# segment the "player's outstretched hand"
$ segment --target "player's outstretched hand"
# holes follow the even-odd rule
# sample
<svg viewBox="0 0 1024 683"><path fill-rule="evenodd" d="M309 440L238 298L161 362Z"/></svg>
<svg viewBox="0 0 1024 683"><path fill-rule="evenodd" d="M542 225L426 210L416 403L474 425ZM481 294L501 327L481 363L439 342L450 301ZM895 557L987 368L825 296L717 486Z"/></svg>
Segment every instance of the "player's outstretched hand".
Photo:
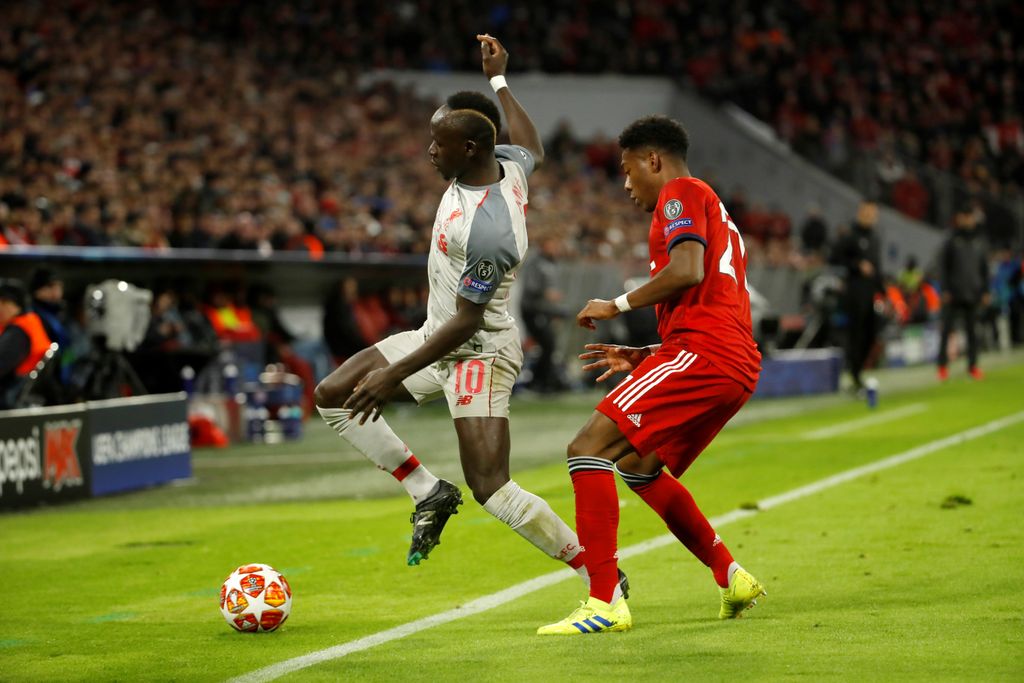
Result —
<svg viewBox="0 0 1024 683"><path fill-rule="evenodd" d="M593 330L597 329L594 320L605 320L613 318L619 315L620 311L613 301L598 299L591 299L576 316L578 326Z"/></svg>
<svg viewBox="0 0 1024 683"><path fill-rule="evenodd" d="M500 75L504 75L506 70L509 54L497 39L487 34L479 34L475 37L481 44L483 71L488 79Z"/></svg>
<svg viewBox="0 0 1024 683"><path fill-rule="evenodd" d="M388 368L379 368L368 372L357 385L343 407L352 411L350 418L354 420L363 415L358 424L363 425L369 417L375 422L380 416L384 406L400 384L400 380L396 381L388 371Z"/></svg>
<svg viewBox="0 0 1024 683"><path fill-rule="evenodd" d="M585 344L586 352L579 355L579 360L595 360L595 362L584 365L582 369L588 371L605 369L605 372L595 380L601 382L620 372L627 372L632 370L651 354L650 350L646 347L632 347L609 344Z"/></svg>

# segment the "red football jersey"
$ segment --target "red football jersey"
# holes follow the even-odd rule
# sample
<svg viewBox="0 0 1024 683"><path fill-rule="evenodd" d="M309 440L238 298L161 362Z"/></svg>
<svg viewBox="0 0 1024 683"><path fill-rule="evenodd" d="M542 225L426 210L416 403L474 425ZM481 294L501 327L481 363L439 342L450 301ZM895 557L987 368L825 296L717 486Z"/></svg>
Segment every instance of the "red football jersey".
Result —
<svg viewBox="0 0 1024 683"><path fill-rule="evenodd" d="M652 277L668 265L670 250L682 241L693 240L705 245L704 277L701 283L656 306L659 333L664 344L677 344L706 358L750 391L754 390L760 370L760 355L753 339L749 296L746 286L746 254L742 237L716 193L703 181L691 177L673 179L662 188L652 219L649 241Z"/></svg>

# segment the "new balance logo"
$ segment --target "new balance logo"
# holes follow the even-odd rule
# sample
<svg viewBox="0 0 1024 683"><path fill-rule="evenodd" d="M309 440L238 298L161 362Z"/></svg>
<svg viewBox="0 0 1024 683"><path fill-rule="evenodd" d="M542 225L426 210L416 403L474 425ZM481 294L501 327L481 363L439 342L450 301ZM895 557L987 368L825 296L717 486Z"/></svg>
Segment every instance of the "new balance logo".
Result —
<svg viewBox="0 0 1024 683"><path fill-rule="evenodd" d="M456 405L461 406L465 406L470 404L473 398L473 395L463 395L458 397L456 401Z"/></svg>
<svg viewBox="0 0 1024 683"><path fill-rule="evenodd" d="M641 427L640 426L642 415L640 414L627 414L627 419L631 422L637 427Z"/></svg>

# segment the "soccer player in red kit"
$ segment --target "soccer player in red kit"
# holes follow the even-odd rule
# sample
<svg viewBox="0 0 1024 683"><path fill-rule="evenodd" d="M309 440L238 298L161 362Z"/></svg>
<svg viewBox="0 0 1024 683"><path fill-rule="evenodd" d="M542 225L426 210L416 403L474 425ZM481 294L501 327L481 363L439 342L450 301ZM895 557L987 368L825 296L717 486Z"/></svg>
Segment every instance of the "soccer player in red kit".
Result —
<svg viewBox="0 0 1024 683"><path fill-rule="evenodd" d="M596 330L596 320L607 320L636 307L655 306L662 343L645 349L592 343L580 358L593 361L583 369L604 371L598 382L624 370L632 372L605 397L568 448L568 465L575 493L577 532L591 580L589 600L563 620L537 629L540 635L570 635L629 629L633 623L625 598L613 599L617 578L617 533L619 510L614 471L663 518L674 535L711 570L721 592L720 618L735 618L766 592L760 582L738 565L678 478L752 395L760 370L760 356L752 336L749 298L745 277L745 248L739 232L719 198L705 182L691 176L687 166L688 136L680 124L664 116L649 116L630 124L619 137L626 190L637 205L653 215L649 237L651 280L614 300L591 299L576 318L580 326Z"/></svg>

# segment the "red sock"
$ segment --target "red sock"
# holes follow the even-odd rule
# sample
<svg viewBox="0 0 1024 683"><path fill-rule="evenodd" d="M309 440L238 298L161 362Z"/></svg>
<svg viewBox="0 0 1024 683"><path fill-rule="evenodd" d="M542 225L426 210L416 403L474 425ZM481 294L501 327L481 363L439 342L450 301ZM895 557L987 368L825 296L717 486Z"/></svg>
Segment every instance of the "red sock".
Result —
<svg viewBox="0 0 1024 683"><path fill-rule="evenodd" d="M575 555L572 559L566 561L566 564L575 570L577 570L585 564L585 553L581 551Z"/></svg>
<svg viewBox="0 0 1024 683"><path fill-rule="evenodd" d="M712 570L716 583L722 587L728 587L728 569L734 558L697 506L691 494L678 480L663 471L647 483L626 482L665 522L669 529L698 559Z"/></svg>
<svg viewBox="0 0 1024 683"><path fill-rule="evenodd" d="M397 468L391 472L392 476L399 482L403 481L409 474L419 467L421 463L418 460L415 455L410 454L410 456Z"/></svg>
<svg viewBox="0 0 1024 683"><path fill-rule="evenodd" d="M584 548L585 562L591 582L590 596L611 603L618 580L617 555L617 530L619 519L619 508L613 468L610 461L591 457L574 457L567 460L575 494L577 532L580 544Z"/></svg>

